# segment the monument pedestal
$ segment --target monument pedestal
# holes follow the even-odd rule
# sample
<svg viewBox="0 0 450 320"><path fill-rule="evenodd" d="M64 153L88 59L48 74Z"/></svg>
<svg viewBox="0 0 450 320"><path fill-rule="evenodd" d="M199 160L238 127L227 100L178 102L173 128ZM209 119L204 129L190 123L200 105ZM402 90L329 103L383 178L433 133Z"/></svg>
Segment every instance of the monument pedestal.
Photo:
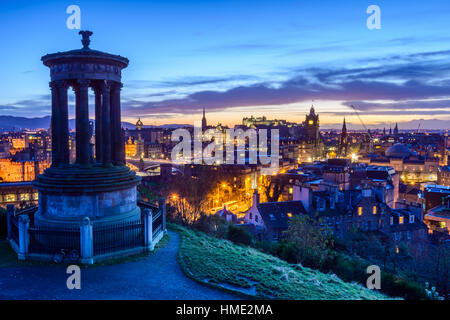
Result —
<svg viewBox="0 0 450 320"><path fill-rule="evenodd" d="M100 165L96 165L86 168L74 165L63 168L52 167L48 169L32 183L39 193L39 205L34 222L35 226L66 228L72 228L79 227L84 217L88 217L94 225L100 226L140 220L140 210L137 204L137 193L136 186L140 182L140 178L126 166L117 166L106 168Z"/></svg>

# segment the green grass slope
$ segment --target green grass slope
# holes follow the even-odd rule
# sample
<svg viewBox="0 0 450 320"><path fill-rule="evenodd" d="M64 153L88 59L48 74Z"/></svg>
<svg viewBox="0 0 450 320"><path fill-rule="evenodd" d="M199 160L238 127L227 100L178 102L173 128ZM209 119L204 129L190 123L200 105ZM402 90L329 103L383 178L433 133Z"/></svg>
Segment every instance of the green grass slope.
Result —
<svg viewBox="0 0 450 320"><path fill-rule="evenodd" d="M236 245L229 241L215 238L199 232L176 225L170 224L170 228L179 233L181 240L179 255L179 261L185 273L190 277L200 282L240 293L248 297L267 299L336 300L350 300L361 299L370 300L389 299L389 297L355 283L346 283L334 274L326 274L298 265L292 265L271 255L265 254L255 249Z"/></svg>

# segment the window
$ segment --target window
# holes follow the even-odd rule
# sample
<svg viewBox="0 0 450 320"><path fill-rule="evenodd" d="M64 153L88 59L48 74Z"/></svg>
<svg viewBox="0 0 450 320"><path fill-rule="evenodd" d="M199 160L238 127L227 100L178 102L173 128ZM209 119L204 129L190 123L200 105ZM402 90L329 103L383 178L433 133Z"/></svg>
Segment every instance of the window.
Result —
<svg viewBox="0 0 450 320"><path fill-rule="evenodd" d="M373 214L377 214L377 207L375 204L373 207Z"/></svg>
<svg viewBox="0 0 450 320"><path fill-rule="evenodd" d="M20 200L23 201L29 201L30 199L30 194L26 193L22 194L20 194Z"/></svg>
<svg viewBox="0 0 450 320"><path fill-rule="evenodd" d="M289 194L293 194L293 189L291 186L289 189Z"/></svg>
<svg viewBox="0 0 450 320"><path fill-rule="evenodd" d="M393 217L390 217L390 225L393 225Z"/></svg>
<svg viewBox="0 0 450 320"><path fill-rule="evenodd" d="M399 219L399 224L403 224L404 222L404 216L400 216Z"/></svg>
<svg viewBox="0 0 450 320"><path fill-rule="evenodd" d="M358 215L361 216L362 216L362 210L363 208L362 207L358 207Z"/></svg>
<svg viewBox="0 0 450 320"><path fill-rule="evenodd" d="M415 219L415 216L414 215L410 215L409 218L409 223L414 223Z"/></svg>
<svg viewBox="0 0 450 320"><path fill-rule="evenodd" d="M290 212L288 213L287 214L288 218L292 218L292 213Z"/></svg>
<svg viewBox="0 0 450 320"><path fill-rule="evenodd" d="M8 202L13 202L17 200L17 198L16 194L6 194L5 197L5 201Z"/></svg>
<svg viewBox="0 0 450 320"><path fill-rule="evenodd" d="M250 211L250 215L249 216L251 221L253 218L253 216L251 212Z"/></svg>
<svg viewBox="0 0 450 320"><path fill-rule="evenodd" d="M258 215L255 215L255 222L258 222Z"/></svg>

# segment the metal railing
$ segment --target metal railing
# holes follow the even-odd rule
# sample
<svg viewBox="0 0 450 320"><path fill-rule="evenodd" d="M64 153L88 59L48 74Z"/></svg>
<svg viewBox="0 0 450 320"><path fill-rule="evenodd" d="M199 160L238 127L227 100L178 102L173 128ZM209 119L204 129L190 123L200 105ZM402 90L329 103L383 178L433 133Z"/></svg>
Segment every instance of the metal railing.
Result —
<svg viewBox="0 0 450 320"><path fill-rule="evenodd" d="M29 253L48 254L55 254L60 252L63 250L71 251L75 250L80 254L80 232L79 228L71 228L61 229L41 227L30 227L28 230L30 239L29 246Z"/></svg>
<svg viewBox="0 0 450 320"><path fill-rule="evenodd" d="M93 228L93 236L94 256L111 253L123 250L144 246L145 237L144 233L145 229L144 223L140 220L137 221L127 222L110 226L104 227L97 226Z"/></svg>
<svg viewBox="0 0 450 320"><path fill-rule="evenodd" d="M153 240L155 238L159 235L159 233L163 231L163 217L162 210L158 210L154 216L152 218L152 236Z"/></svg>

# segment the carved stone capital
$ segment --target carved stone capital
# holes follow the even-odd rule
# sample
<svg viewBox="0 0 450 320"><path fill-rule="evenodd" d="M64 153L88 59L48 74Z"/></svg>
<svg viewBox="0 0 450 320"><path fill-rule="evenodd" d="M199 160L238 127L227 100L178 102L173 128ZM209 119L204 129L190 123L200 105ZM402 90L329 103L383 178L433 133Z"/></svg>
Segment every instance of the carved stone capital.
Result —
<svg viewBox="0 0 450 320"><path fill-rule="evenodd" d="M86 79L79 79L81 80L77 80L77 82L80 88L84 88L89 87L89 86L91 82L90 80Z"/></svg>
<svg viewBox="0 0 450 320"><path fill-rule="evenodd" d="M50 83L50 85L51 87L60 89L67 89L69 87L69 83L65 80L55 80Z"/></svg>

